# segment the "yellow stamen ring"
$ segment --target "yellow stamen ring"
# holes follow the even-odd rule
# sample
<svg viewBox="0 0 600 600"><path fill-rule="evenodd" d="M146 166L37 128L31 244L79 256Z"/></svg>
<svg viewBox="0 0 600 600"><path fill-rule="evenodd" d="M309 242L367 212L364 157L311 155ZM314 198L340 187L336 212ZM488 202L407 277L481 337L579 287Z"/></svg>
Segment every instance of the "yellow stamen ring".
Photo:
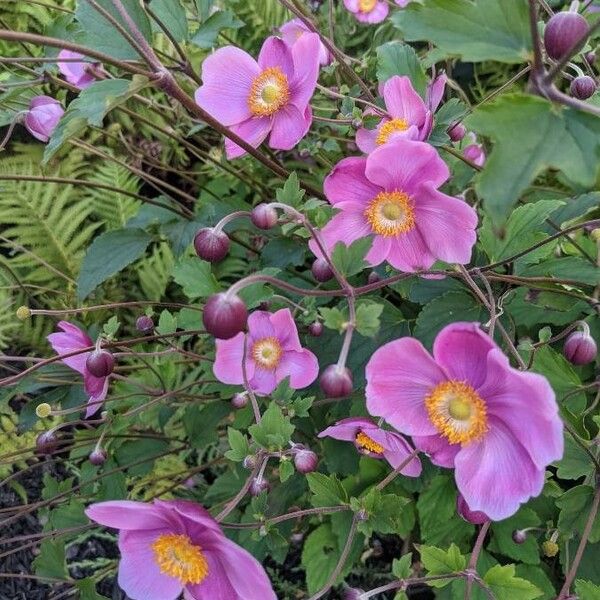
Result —
<svg viewBox="0 0 600 600"><path fill-rule="evenodd" d="M486 405L484 401L470 385L464 382L456 381L447 381L437 385L425 399L425 405L430 419L440 433L452 444L465 444L480 439L488 430L488 423Z"/></svg>
<svg viewBox="0 0 600 600"><path fill-rule="evenodd" d="M359 0L359 11L363 13L368 13L372 12L375 8L377 4L378 0Z"/></svg>
<svg viewBox="0 0 600 600"><path fill-rule="evenodd" d="M204 580L208 574L209 570L207 561L200 547L193 544L187 535L179 534L162 534L151 544L155 559L162 573L178 579L182 585L198 584Z"/></svg>
<svg viewBox="0 0 600 600"><path fill-rule="evenodd" d="M283 106L289 102L290 94L288 81L286 76L279 67L269 67L254 79L247 102L250 110L254 116L269 116L276 112Z"/></svg>
<svg viewBox="0 0 600 600"><path fill-rule="evenodd" d="M364 213L364 215L371 226L373 232L386 237L392 237L409 231L415 227L414 211L408 195L400 191L395 191L391 192L380 192L369 204Z"/></svg>
<svg viewBox="0 0 600 600"><path fill-rule="evenodd" d="M371 439L369 436L362 432L359 432L356 436L355 440L357 445L366 450L372 453L377 454L383 454L385 448L378 443Z"/></svg>
<svg viewBox="0 0 600 600"><path fill-rule="evenodd" d="M381 145L385 144L389 139L393 133L406 131L409 127L409 125L407 121L401 118L394 118L384 123L379 129L378 134L376 138L376 144Z"/></svg>
<svg viewBox="0 0 600 600"><path fill-rule="evenodd" d="M251 355L253 359L258 365L264 369L271 370L275 369L278 365L282 357L283 351L278 339L275 337L267 337L257 341L252 345Z"/></svg>

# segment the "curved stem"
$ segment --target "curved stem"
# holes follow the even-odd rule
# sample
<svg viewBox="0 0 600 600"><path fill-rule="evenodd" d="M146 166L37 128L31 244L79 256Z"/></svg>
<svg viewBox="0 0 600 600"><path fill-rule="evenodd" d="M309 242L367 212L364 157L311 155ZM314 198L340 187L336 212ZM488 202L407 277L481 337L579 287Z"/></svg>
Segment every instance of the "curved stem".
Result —
<svg viewBox="0 0 600 600"><path fill-rule="evenodd" d="M472 590L473 576L477 575L476 571L478 559L484 544L485 538L491 523L491 521L486 521L481 527L473 549L471 555L468 566L467 578L465 594L465 600L470 600Z"/></svg>

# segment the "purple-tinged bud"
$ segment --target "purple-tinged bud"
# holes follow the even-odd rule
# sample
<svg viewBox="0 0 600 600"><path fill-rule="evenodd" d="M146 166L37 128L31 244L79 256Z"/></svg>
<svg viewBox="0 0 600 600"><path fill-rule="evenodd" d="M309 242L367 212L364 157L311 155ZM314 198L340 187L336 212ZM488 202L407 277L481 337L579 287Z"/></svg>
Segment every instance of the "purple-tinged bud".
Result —
<svg viewBox="0 0 600 600"><path fill-rule="evenodd" d="M450 138L453 142L459 142L464 138L466 134L466 130L465 126L461 123L456 123L455 125L451 126L449 130L448 129L448 134Z"/></svg>
<svg viewBox="0 0 600 600"><path fill-rule="evenodd" d="M353 382L352 375L349 369L345 367L340 368L337 364L327 366L319 379L321 388L328 398L339 398L347 396L352 392Z"/></svg>
<svg viewBox="0 0 600 600"><path fill-rule="evenodd" d="M325 259L321 258L317 258L313 263L311 269L313 275L315 279L319 282L323 283L329 281L333 277L333 273L329 265Z"/></svg>
<svg viewBox="0 0 600 600"><path fill-rule="evenodd" d="M25 116L23 123L27 130L37 139L43 142L47 142L53 133L59 121L64 114L64 110L58 101L50 97L41 95L33 98L30 103L29 108Z"/></svg>
<svg viewBox="0 0 600 600"><path fill-rule="evenodd" d="M304 158L305 159L311 156L311 153L309 149L307 148L301 148L298 153L300 158Z"/></svg>
<svg viewBox="0 0 600 600"><path fill-rule="evenodd" d="M244 408L248 403L248 395L245 391L241 393L236 393L231 400L231 403L234 408L239 409Z"/></svg>
<svg viewBox="0 0 600 600"><path fill-rule="evenodd" d="M544 42L547 54L554 60L559 60L571 52L577 42L584 40L588 30L588 25L586 19L581 15L576 12L565 11L557 13L551 17L546 26L544 33Z"/></svg>
<svg viewBox="0 0 600 600"><path fill-rule="evenodd" d="M250 484L249 491L252 496L256 496L260 495L264 491L268 491L271 485L264 479L254 478Z"/></svg>
<svg viewBox="0 0 600 600"><path fill-rule="evenodd" d="M595 51L591 51L586 53L585 57L587 61L590 65L593 65L596 61L596 53Z"/></svg>
<svg viewBox="0 0 600 600"><path fill-rule="evenodd" d="M586 332L576 331L569 335L566 340L563 349L564 355L572 364L579 365L583 365L588 364L594 361L597 355L597 345L593 338Z"/></svg>
<svg viewBox="0 0 600 600"><path fill-rule="evenodd" d="M351 125L353 129L357 130L363 127L363 120L359 118L356 118L352 120Z"/></svg>
<svg viewBox="0 0 600 600"><path fill-rule="evenodd" d="M378 283L381 279L380 275L375 271L371 271L369 274L367 281L368 281L368 284Z"/></svg>
<svg viewBox="0 0 600 600"><path fill-rule="evenodd" d="M230 339L245 329L248 316L246 305L239 296L235 295L228 296L226 293L220 293L212 296L208 299L204 307L203 314L203 323L207 331L216 338L221 339Z"/></svg>
<svg viewBox="0 0 600 600"><path fill-rule="evenodd" d="M342 595L342 600L359 600L365 592L359 588L353 588L347 587L344 591Z"/></svg>
<svg viewBox="0 0 600 600"><path fill-rule="evenodd" d="M270 229L276 225L278 221L278 215L276 209L268 203L262 203L253 208L250 218L253 224L257 227L264 230Z"/></svg>
<svg viewBox="0 0 600 600"><path fill-rule="evenodd" d="M230 246L230 242L229 238L225 232L217 230L213 228L202 228L197 233L194 239L194 246L196 253L200 258L209 262L218 262L227 256Z"/></svg>
<svg viewBox="0 0 600 600"><path fill-rule="evenodd" d="M107 452L102 448L96 448L89 454L89 460L93 465L98 466L103 465L107 458Z"/></svg>
<svg viewBox="0 0 600 600"><path fill-rule="evenodd" d="M114 360L113 356L110 352L100 349L102 350L96 350L90 353L86 360L86 369L94 376L100 378L108 377L114 368Z"/></svg>
<svg viewBox="0 0 600 600"><path fill-rule="evenodd" d="M318 337L322 335L323 331L324 328L322 323L318 321L314 321L316 322L311 323L308 328L309 334L314 337Z"/></svg>
<svg viewBox="0 0 600 600"><path fill-rule="evenodd" d="M478 525L482 524L490 520L488 516L484 513L480 511L472 511L469 507L467 503L460 493L457 498L456 508L459 515L466 521L473 524Z"/></svg>
<svg viewBox="0 0 600 600"><path fill-rule="evenodd" d="M47 431L38 435L36 439L36 450L37 454L44 455L50 455L54 453L58 446L58 438L53 431Z"/></svg>
<svg viewBox="0 0 600 600"><path fill-rule="evenodd" d="M469 144L463 151L463 156L469 160L476 165L482 167L485 163L486 159L486 155L482 145L478 144Z"/></svg>
<svg viewBox="0 0 600 600"><path fill-rule="evenodd" d="M367 510L363 508L356 513L356 518L358 521L365 522L369 519L369 514Z"/></svg>
<svg viewBox="0 0 600 600"><path fill-rule="evenodd" d="M597 86L595 81L592 77L584 75L585 76L579 76L573 79L570 86L570 93L576 98L580 100L586 100L596 93Z"/></svg>
<svg viewBox="0 0 600 600"><path fill-rule="evenodd" d="M257 461L256 456L254 455L247 455L243 460L243 467L249 470L253 469L256 467Z"/></svg>
<svg viewBox="0 0 600 600"><path fill-rule="evenodd" d="M318 461L318 457L316 453L306 448L298 449L294 454L294 464L297 471L304 474L312 472L317 468Z"/></svg>
<svg viewBox="0 0 600 600"><path fill-rule="evenodd" d="M185 480L183 484L185 488L190 489L192 489L196 487L197 482L194 476L191 476Z"/></svg>
<svg viewBox="0 0 600 600"><path fill-rule="evenodd" d="M146 315L141 315L136 321L136 329L143 333L148 333L154 330L154 322L151 317Z"/></svg>
<svg viewBox="0 0 600 600"><path fill-rule="evenodd" d="M527 539L527 534L525 530L514 530L512 534L512 538L514 543L517 544L524 544Z"/></svg>

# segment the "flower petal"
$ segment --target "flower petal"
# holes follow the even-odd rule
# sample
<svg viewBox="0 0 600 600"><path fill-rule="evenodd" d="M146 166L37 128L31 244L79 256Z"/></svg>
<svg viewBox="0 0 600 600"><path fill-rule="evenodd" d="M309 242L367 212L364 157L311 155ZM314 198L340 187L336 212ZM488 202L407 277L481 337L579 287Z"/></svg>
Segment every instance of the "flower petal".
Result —
<svg viewBox="0 0 600 600"><path fill-rule="evenodd" d="M387 258L388 262L395 268L401 271L408 272L412 272L420 270L429 269L435 261L435 258L429 249L421 233L417 227L405 233L392 238L390 238L390 249Z"/></svg>
<svg viewBox="0 0 600 600"><path fill-rule="evenodd" d="M365 172L367 161L367 157L349 157L338 162L329 175L325 178L323 186L325 194L329 202L334 205L340 202L351 201L365 205L383 190L381 187L372 183L366 176Z"/></svg>
<svg viewBox="0 0 600 600"><path fill-rule="evenodd" d="M270 36L264 41L257 60L260 70L263 71L269 68L278 67L284 74L290 83L294 75L294 66L292 56L290 49L283 39L274 36Z"/></svg>
<svg viewBox="0 0 600 600"><path fill-rule="evenodd" d="M321 53L321 44L319 35L316 33L306 33L300 37L291 49L294 67L294 77L291 83L290 89L291 95L291 102L302 111L307 107L315 89L319 73L319 64Z"/></svg>
<svg viewBox="0 0 600 600"><path fill-rule="evenodd" d="M285 350L289 350L302 351L302 347L298 335L297 327L291 312L289 308L285 308L272 313L269 318L274 331L274 335L278 338L280 343Z"/></svg>
<svg viewBox="0 0 600 600"><path fill-rule="evenodd" d="M378 147L376 142L380 125L375 129L369 129L362 127L357 130L355 136L355 142L359 149L367 155ZM385 119L381 121L381 125L389 121L389 119Z"/></svg>
<svg viewBox="0 0 600 600"><path fill-rule="evenodd" d="M392 238L377 235L373 235L373 243L365 258L366 261L372 266L377 266L387 259L391 248Z"/></svg>
<svg viewBox="0 0 600 600"><path fill-rule="evenodd" d="M341 420L317 434L319 438L330 437L337 440L354 442L357 435L360 431L365 430L369 431L377 428L376 424L370 419L365 417L350 417Z"/></svg>
<svg viewBox="0 0 600 600"><path fill-rule="evenodd" d="M265 140L271 128L272 122L270 118L266 117L253 117L229 128L252 147L257 148ZM244 155L246 151L228 138L225 138L225 145L226 155L229 160Z"/></svg>
<svg viewBox="0 0 600 600"><path fill-rule="evenodd" d="M271 134L269 140L269 146L275 149L285 150L289 150L296 146L301 139L306 135L312 123L312 112L309 106L302 112L293 104L288 104L276 112L273 116Z"/></svg>
<svg viewBox="0 0 600 600"><path fill-rule="evenodd" d="M271 320L271 312L258 310L252 312L249 316L247 321L249 342L249 346L248 350L250 350L250 346L254 341L270 337L276 337L276 330Z"/></svg>
<svg viewBox="0 0 600 600"><path fill-rule="evenodd" d="M377 428L367 433L369 437L384 448L383 456L395 470L408 459L413 450L409 443L399 434ZM411 461L407 463L400 473L405 476L414 477L420 476L422 470L421 461L416 455Z"/></svg>
<svg viewBox="0 0 600 600"><path fill-rule="evenodd" d="M277 368L277 379L282 380L289 376L290 378L290 386L294 389L300 389L310 386L316 379L319 372L319 366L317 358L309 349L304 349L300 351L288 351L284 353L280 362Z"/></svg>
<svg viewBox="0 0 600 600"><path fill-rule="evenodd" d="M264 369L255 365L254 374L251 379L249 376L249 385L258 395L267 395L273 392L276 388L279 382L276 377L276 371Z"/></svg>
<svg viewBox="0 0 600 600"><path fill-rule="evenodd" d="M448 79L445 73L441 73L435 80L428 85L426 92L426 102L429 109L433 114L437 109L442 100L445 91L445 87Z"/></svg>
<svg viewBox="0 0 600 600"><path fill-rule="evenodd" d="M150 503L123 500L119 501L109 501L94 503L85 508L85 514L92 520L101 525L122 530L136 530L170 528L172 524L165 513L158 507Z"/></svg>
<svg viewBox="0 0 600 600"><path fill-rule="evenodd" d="M461 448L460 444L451 444L443 437L438 434L427 436L413 436L413 442L418 449L428 455L432 463L440 467L453 468L455 456Z"/></svg>
<svg viewBox="0 0 600 600"><path fill-rule="evenodd" d="M420 128L424 124L427 110L425 104L420 96L414 89L409 77L396 75L387 80L384 85L383 94L387 110L393 118L399 118L403 119L410 125L415 125Z"/></svg>
<svg viewBox="0 0 600 600"><path fill-rule="evenodd" d="M106 398L109 384L109 378L105 377L99 378L92 375L86 370L84 377L84 386L85 390L88 395L88 402L86 410L86 418L88 418L97 412L101 408L103 400Z"/></svg>
<svg viewBox="0 0 600 600"><path fill-rule="evenodd" d="M239 385L243 383L243 378L242 363L244 352L244 346L245 334L242 331L232 338L224 340L220 339L215 339L216 347L215 361L213 365L213 372L216 378L223 383ZM254 373L254 362L247 360L246 365L247 375L250 380Z"/></svg>

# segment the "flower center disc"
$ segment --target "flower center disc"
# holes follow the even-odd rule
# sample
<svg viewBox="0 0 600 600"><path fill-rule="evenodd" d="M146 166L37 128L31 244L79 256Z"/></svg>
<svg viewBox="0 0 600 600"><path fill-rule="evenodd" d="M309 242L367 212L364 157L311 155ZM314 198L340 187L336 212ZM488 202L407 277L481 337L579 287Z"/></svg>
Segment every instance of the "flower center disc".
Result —
<svg viewBox="0 0 600 600"><path fill-rule="evenodd" d="M407 194L399 191L391 192L380 192L369 204L364 213L364 214L374 233L387 237L395 236L401 233L405 233L411 230L415 226L414 216L414 212Z"/></svg>
<svg viewBox="0 0 600 600"><path fill-rule="evenodd" d="M152 544L155 559L162 573L177 578L184 585L201 583L208 574L208 563L200 547L192 543L188 536L181 534L162 534Z"/></svg>
<svg viewBox="0 0 600 600"><path fill-rule="evenodd" d="M485 402L469 384L457 381L447 381L437 385L425 400L425 404L430 419L440 433L452 444L465 444L481 438L488 431L487 412Z"/></svg>
<svg viewBox="0 0 600 600"><path fill-rule="evenodd" d="M359 11L365 13L370 13L376 7L378 0L359 0Z"/></svg>
<svg viewBox="0 0 600 600"><path fill-rule="evenodd" d="M269 116L277 111L288 102L290 97L288 80L286 76L279 67L269 67L256 77L253 81L248 99L248 105L253 115L258 116Z"/></svg>
<svg viewBox="0 0 600 600"><path fill-rule="evenodd" d="M271 370L276 368L281 358L283 351L277 338L273 337L268 337L259 340L253 344L251 355L254 361L260 366L265 369Z"/></svg>
<svg viewBox="0 0 600 600"><path fill-rule="evenodd" d="M385 451L384 447L370 438L369 436L362 432L359 432L356 436L355 440L357 445L366 450L372 453L380 455Z"/></svg>
<svg viewBox="0 0 600 600"><path fill-rule="evenodd" d="M398 132L402 132L407 130L409 126L406 120L399 118L395 118L388 121L381 126L379 130L378 134L376 138L376 144L381 145L385 144L394 133Z"/></svg>

